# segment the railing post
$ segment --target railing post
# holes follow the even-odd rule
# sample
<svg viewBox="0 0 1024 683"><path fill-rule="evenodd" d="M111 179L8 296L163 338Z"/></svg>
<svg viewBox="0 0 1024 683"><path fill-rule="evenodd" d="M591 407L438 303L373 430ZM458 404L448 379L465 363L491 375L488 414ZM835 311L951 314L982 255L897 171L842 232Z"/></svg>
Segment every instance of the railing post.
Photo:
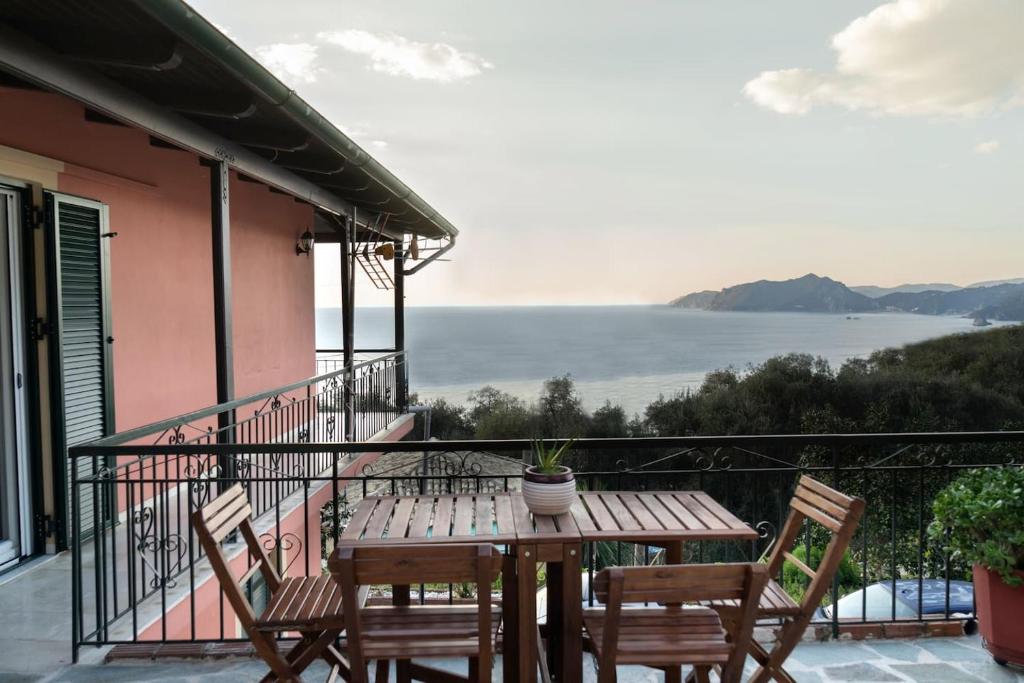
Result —
<svg viewBox="0 0 1024 683"><path fill-rule="evenodd" d="M71 515L72 533L71 537L72 559L72 663L77 664L79 648L81 638L80 623L82 607L82 595L81 556L82 548L80 540L81 530L80 530L78 469L74 457L70 459L71 475Z"/></svg>
<svg viewBox="0 0 1024 683"><path fill-rule="evenodd" d="M833 639L838 639L840 634L839 631L838 605L839 593L839 570L837 569L832 576L831 596L832 600L831 621L831 631ZM840 475L839 454L838 449L834 444L831 447L833 478L832 484L835 489L840 490ZM810 556L808 553L808 560Z"/></svg>

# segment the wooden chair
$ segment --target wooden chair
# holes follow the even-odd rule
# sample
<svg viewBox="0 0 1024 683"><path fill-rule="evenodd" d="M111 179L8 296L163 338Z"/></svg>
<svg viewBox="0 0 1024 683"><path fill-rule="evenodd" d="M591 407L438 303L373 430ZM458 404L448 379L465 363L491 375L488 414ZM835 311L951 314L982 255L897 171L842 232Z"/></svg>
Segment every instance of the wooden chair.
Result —
<svg viewBox="0 0 1024 683"><path fill-rule="evenodd" d="M262 547L251 523L251 508L241 485L236 484L192 515L193 526L224 593L258 654L272 669L263 680L301 681L300 673L319 657L323 657L331 667L331 681L339 674L348 677L348 665L332 644L344 627L341 592L329 576L281 578ZM240 532L255 563L240 577L235 577L220 546L222 540L236 530ZM258 572L263 576L270 597L268 606L258 617L241 587ZM280 650L275 635L280 632L298 632L302 640L286 655Z"/></svg>
<svg viewBox="0 0 1024 683"><path fill-rule="evenodd" d="M583 610L583 620L588 648L597 659L599 683L616 682L616 664L640 664L665 670L666 680L680 681L682 665L692 665L697 682L708 683L711 668L721 667L720 677L723 683L739 683L751 637L758 601L767 580L767 567L759 564L721 564L717 565L670 565L603 569L595 579L595 594L605 608ZM685 607L679 604L712 599L733 600L742 606L731 633L726 631L717 611L706 607ZM623 603L650 602L663 606L642 608L623 608Z"/></svg>
<svg viewBox="0 0 1024 683"><path fill-rule="evenodd" d="M770 555L767 566L770 577L780 576L783 564L787 560L810 578L810 583L800 603L795 602L774 579L770 579L761 598L757 614L758 619L779 619L782 624L775 647L769 652L754 640L750 644L750 654L760 666L750 679L750 683L762 683L774 679L783 683L792 683L796 680L784 670L784 662L802 638L804 632L826 593L831 587L833 578L859 524L866 503L861 499L845 495L808 476L801 476L790 504L790 512ZM813 569L790 552L804 527L806 519L826 527L832 536L817 568ZM729 601L715 601L709 605L719 610L726 622L731 619L730 612L737 606Z"/></svg>
<svg viewBox="0 0 1024 683"><path fill-rule="evenodd" d="M500 572L502 557L498 549L488 544L445 545L409 544L385 546L341 546L330 560L329 567L341 588L345 617L347 647L353 683L368 683L368 660L377 661L376 681L387 681L389 660L398 660L397 675L399 683L413 679L429 681L452 680L453 675L409 662L414 658L469 658L469 681L490 681L496 629L499 615L491 600L491 584ZM426 583L474 583L478 597L476 606L444 605L409 605L408 585ZM393 585L394 605L358 607L358 587L384 584Z"/></svg>

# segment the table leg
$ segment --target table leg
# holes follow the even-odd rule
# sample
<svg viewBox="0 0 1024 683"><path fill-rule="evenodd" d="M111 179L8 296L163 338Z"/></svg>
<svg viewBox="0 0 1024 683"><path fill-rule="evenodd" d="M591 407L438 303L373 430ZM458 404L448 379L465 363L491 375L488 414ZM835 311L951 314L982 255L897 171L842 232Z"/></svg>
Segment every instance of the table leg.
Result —
<svg viewBox="0 0 1024 683"><path fill-rule="evenodd" d="M518 605L518 636L519 654L518 658L519 680L524 683L536 681L537 671L537 626L536 605L537 579L536 546L530 545L519 545L517 549Z"/></svg>
<svg viewBox="0 0 1024 683"><path fill-rule="evenodd" d="M666 564L674 564L678 565L683 563L683 544L679 541L674 541L666 544L665 548ZM681 683L681 667L674 666L665 669L665 683Z"/></svg>
<svg viewBox="0 0 1024 683"><path fill-rule="evenodd" d="M665 544L666 564L683 564L683 543L680 541L672 541Z"/></svg>
<svg viewBox="0 0 1024 683"><path fill-rule="evenodd" d="M546 604L545 627L542 632L546 639L546 650L549 669L556 677L560 678L561 670L564 616L563 605L563 567L561 561L555 561L549 560L546 564Z"/></svg>
<svg viewBox="0 0 1024 683"><path fill-rule="evenodd" d="M561 629L560 638L562 642L561 655L557 668L560 683L580 683L582 679L582 598L581 575L582 543L563 545L563 559L561 567L562 589Z"/></svg>
<svg viewBox="0 0 1024 683"><path fill-rule="evenodd" d="M512 546L503 558L502 577L503 661L503 681L517 681L519 676L518 664L519 650L518 638L519 634L518 603L518 580L516 570L517 560L516 549Z"/></svg>

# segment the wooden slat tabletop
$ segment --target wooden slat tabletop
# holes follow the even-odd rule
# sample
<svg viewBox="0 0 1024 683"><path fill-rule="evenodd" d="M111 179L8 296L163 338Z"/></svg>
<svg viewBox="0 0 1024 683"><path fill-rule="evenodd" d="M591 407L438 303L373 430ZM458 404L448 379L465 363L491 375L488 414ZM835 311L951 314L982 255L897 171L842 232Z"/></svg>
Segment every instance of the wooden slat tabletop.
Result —
<svg viewBox="0 0 1024 683"><path fill-rule="evenodd" d="M702 491L668 491L664 492L581 492L571 512L583 541L602 540L642 541L735 540L756 540L758 533Z"/></svg>
<svg viewBox="0 0 1024 683"><path fill-rule="evenodd" d="M471 494L436 496L376 496L364 498L357 506L340 539L341 544L360 542L413 543L429 540L433 542L461 542L481 540L499 544L573 542L600 540L634 541L638 542L712 540L756 540L758 533L702 491L667 491L663 492L581 492L570 513L557 516L532 515L519 493Z"/></svg>
<svg viewBox="0 0 1024 683"><path fill-rule="evenodd" d="M513 543L517 537L510 494L494 494L468 494L437 496L369 496L360 501L339 540L340 545L362 542L385 543L416 543L428 540L432 542L463 542L477 540L500 544Z"/></svg>
<svg viewBox="0 0 1024 683"><path fill-rule="evenodd" d="M575 520L571 512L555 516L545 515L534 515L528 510L522 494L509 494L515 526L517 539L523 543L580 542L580 533Z"/></svg>

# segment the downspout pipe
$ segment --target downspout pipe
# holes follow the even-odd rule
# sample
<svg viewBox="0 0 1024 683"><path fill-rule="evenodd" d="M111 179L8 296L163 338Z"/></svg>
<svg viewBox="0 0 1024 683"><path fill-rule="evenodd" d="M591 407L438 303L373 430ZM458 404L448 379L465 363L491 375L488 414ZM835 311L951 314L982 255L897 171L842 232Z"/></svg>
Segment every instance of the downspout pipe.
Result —
<svg viewBox="0 0 1024 683"><path fill-rule="evenodd" d="M217 61L256 91L270 104L279 109L307 131L344 158L349 165L359 168L396 198L406 203L441 232L453 238L459 230L410 188L320 114L310 105L182 0L135 0L139 7L195 47Z"/></svg>

